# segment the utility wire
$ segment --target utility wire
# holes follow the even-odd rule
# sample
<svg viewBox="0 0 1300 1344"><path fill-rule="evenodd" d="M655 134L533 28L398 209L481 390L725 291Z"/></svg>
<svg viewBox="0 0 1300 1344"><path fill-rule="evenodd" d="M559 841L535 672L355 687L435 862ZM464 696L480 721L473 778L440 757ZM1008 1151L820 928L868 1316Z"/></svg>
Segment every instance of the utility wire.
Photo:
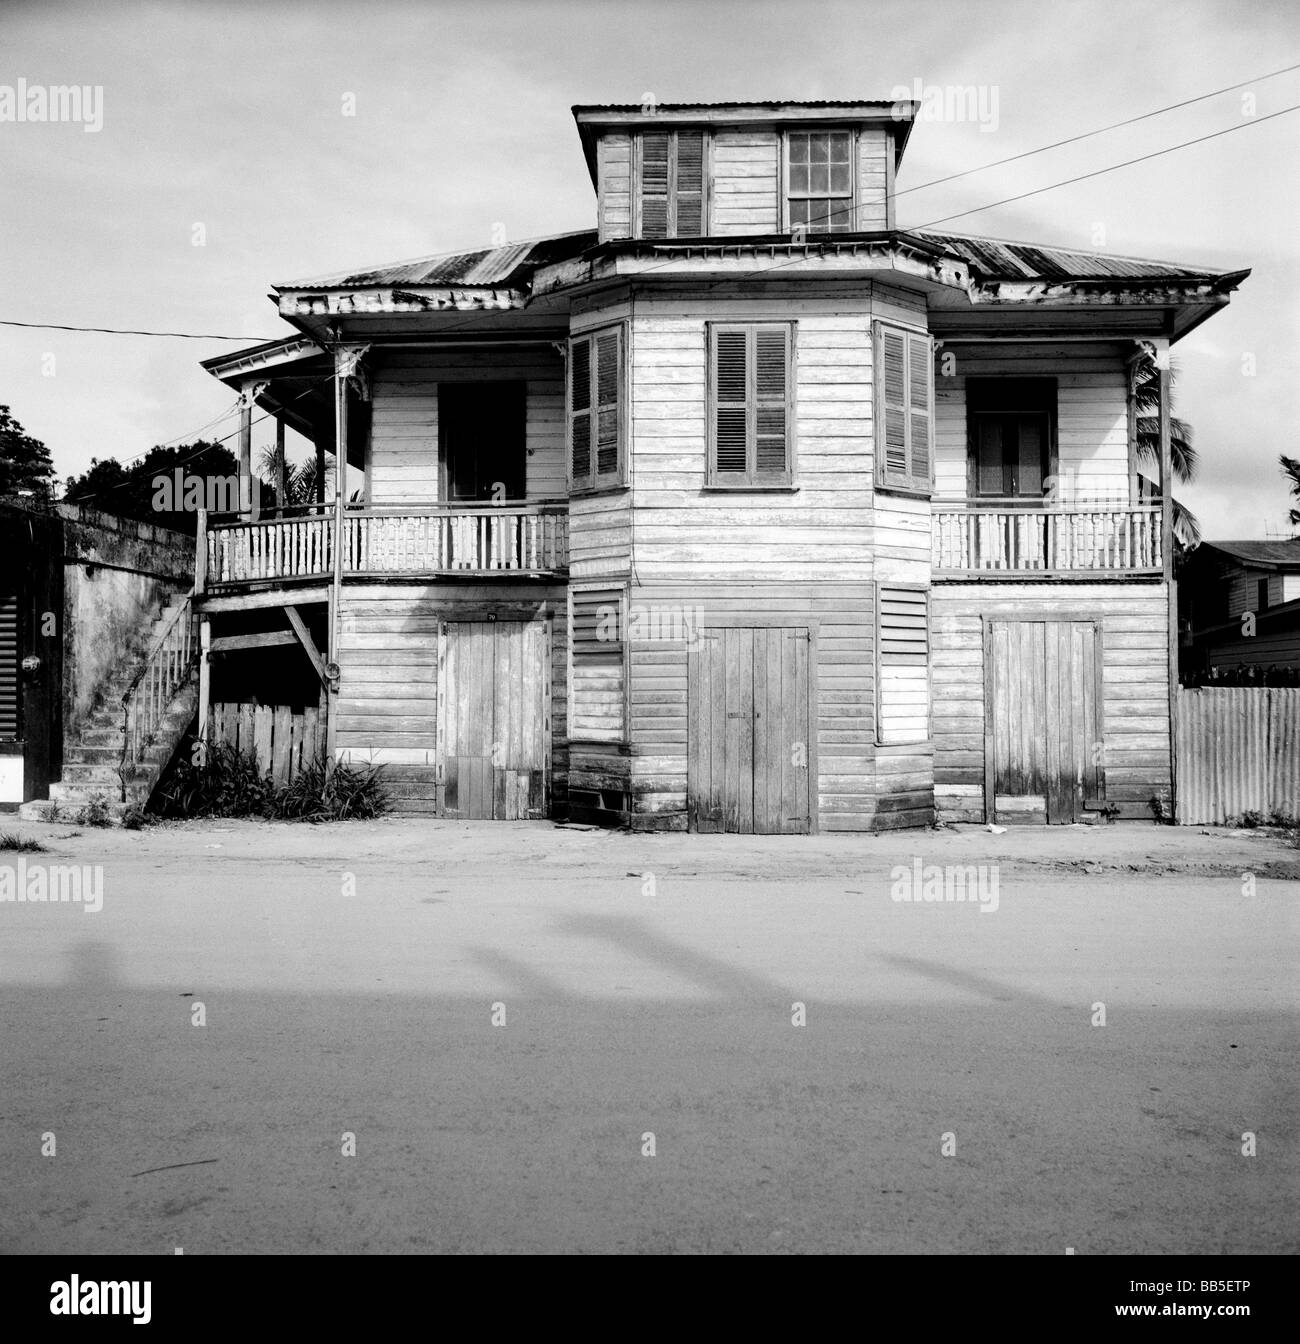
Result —
<svg viewBox="0 0 1300 1344"><path fill-rule="evenodd" d="M240 336L113 328L46 323L37 323L0 319L0 325L34 329L162 337L171 337L185 339L259 342L264 343L281 338L240 335Z"/></svg>
<svg viewBox="0 0 1300 1344"><path fill-rule="evenodd" d="M990 163L966 170L895 192L895 198L995 168L1149 119L1167 112L1180 109L1238 89L1300 69L1300 64L1296 64L1158 109Z"/></svg>
<svg viewBox="0 0 1300 1344"><path fill-rule="evenodd" d="M239 436L242 431L242 427L229 434L206 443L194 453L185 458L181 462L172 464L172 469L183 466L201 456L214 446L223 444ZM98 498L112 491L137 483L133 478L128 479L89 495L80 495L70 503L81 503ZM333 373L323 376L303 389L282 405L289 405L333 379ZM273 413L268 412L250 419L250 427L273 417ZM155 449L152 448L127 462L139 461ZM159 444L154 447L164 447L168 444ZM219 419L225 419L226 411Z"/></svg>
<svg viewBox="0 0 1300 1344"><path fill-rule="evenodd" d="M928 229L936 225L1011 203L1153 159L1266 122L1299 110L1300 103L1265 116L1249 119L1239 124L1119 163L1026 192L985 205L940 218L922 225L912 226L908 231Z"/></svg>

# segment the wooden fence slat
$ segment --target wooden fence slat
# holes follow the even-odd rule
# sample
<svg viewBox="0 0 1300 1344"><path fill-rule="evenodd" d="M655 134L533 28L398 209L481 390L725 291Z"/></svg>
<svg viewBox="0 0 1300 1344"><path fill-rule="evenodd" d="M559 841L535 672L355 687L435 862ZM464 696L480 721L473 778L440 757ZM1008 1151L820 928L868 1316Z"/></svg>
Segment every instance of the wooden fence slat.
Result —
<svg viewBox="0 0 1300 1344"><path fill-rule="evenodd" d="M292 715L287 704L273 707L272 752L272 773L276 783L282 785L288 782L290 769L291 723Z"/></svg>

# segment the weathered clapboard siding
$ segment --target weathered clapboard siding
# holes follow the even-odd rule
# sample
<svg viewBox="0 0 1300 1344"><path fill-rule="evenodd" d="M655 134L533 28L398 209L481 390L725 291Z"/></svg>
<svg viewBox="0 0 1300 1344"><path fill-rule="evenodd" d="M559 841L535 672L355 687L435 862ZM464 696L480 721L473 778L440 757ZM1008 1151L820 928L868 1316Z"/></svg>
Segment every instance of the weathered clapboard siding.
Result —
<svg viewBox="0 0 1300 1344"><path fill-rule="evenodd" d="M953 344L938 351L935 376L936 418L935 454L936 498L965 498L967 494L968 436L965 381L970 376L1053 377L1057 383L1057 427L1058 465L1063 503L1084 499L1130 502L1127 389L1123 350L1113 343L1077 343L1021 345L1001 344Z"/></svg>
<svg viewBox="0 0 1300 1344"><path fill-rule="evenodd" d="M873 492L871 486L871 319L869 311L851 312L846 296L832 287L801 286L750 297L671 295L638 297L631 317L633 482L636 570L646 581L727 580L742 566L747 577L771 581L815 580L832 573L839 579L869 580ZM706 320L795 321L795 491L770 493L706 491Z"/></svg>
<svg viewBox="0 0 1300 1344"><path fill-rule="evenodd" d="M713 132L711 148L712 169L709 234L723 236L761 235L778 232L781 227L780 174L780 147L777 131L769 129L723 128Z"/></svg>
<svg viewBox="0 0 1300 1344"><path fill-rule="evenodd" d="M372 378L372 419L370 448L369 503L382 505L435 503L439 498L438 384L519 379L526 382L527 490L529 498L562 498L567 492L564 432L564 361L549 345L538 344L521 351L414 351L383 354Z"/></svg>
<svg viewBox="0 0 1300 1344"><path fill-rule="evenodd" d="M558 803L567 791L567 640L566 597L563 587L440 585L347 585L345 589L340 625L339 664L342 672L337 703L336 753L391 766L386 772L401 808L432 814L435 809L438 632L440 622L485 619L490 614L502 620L552 619L552 791Z"/></svg>
<svg viewBox="0 0 1300 1344"><path fill-rule="evenodd" d="M748 126L715 126L710 130L706 162L709 175L707 233L712 236L770 235L788 227L783 206L782 132L774 127ZM632 193L634 188L633 139L626 131L602 134L597 143L598 225L601 240L629 237L632 225ZM888 228L886 198L890 177L887 159L892 152L889 133L881 127L861 127L858 131L855 183L856 229L862 231Z"/></svg>
<svg viewBox="0 0 1300 1344"><path fill-rule="evenodd" d="M888 181L887 158L892 152L889 136L885 130L877 128L864 128L859 132L856 193L857 213L856 227L858 231L881 230L887 228L886 194Z"/></svg>
<svg viewBox="0 0 1300 1344"><path fill-rule="evenodd" d="M600 241L630 237L631 232L632 212L632 138L627 132L602 135L597 144L598 234Z"/></svg>
<svg viewBox="0 0 1300 1344"><path fill-rule="evenodd" d="M632 602L662 608L678 604L695 628L733 625L810 627L814 632L816 695L816 739L808 758L816 762L820 829L862 830L869 827L875 811L874 774L874 600L869 586L824 582L817 584L658 584L633 587ZM687 639L632 639L630 649L630 695L632 822L638 828L685 828L688 769Z"/></svg>
<svg viewBox="0 0 1300 1344"><path fill-rule="evenodd" d="M931 617L935 800L940 816L950 820L984 820L985 678L982 616L1027 620L1098 619L1102 630L1102 722L1106 801L1121 804L1142 804L1169 789L1169 732L1167 598L1162 584L936 584L931 591Z"/></svg>
<svg viewBox="0 0 1300 1344"><path fill-rule="evenodd" d="M1262 609L1259 602L1259 585L1261 580L1267 580L1268 605L1272 607L1300 597L1300 575L1286 575L1259 569L1233 569L1228 580L1228 619L1235 619L1245 612L1259 613Z"/></svg>

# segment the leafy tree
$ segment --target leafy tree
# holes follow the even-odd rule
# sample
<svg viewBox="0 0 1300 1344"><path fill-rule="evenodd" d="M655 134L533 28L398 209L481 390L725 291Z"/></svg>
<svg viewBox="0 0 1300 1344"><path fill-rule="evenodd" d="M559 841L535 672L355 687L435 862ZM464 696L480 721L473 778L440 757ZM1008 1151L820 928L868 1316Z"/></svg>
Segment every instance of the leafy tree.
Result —
<svg viewBox="0 0 1300 1344"><path fill-rule="evenodd" d="M94 460L84 476L69 478L64 496L67 501L193 535L197 529L197 505L219 512L237 509L238 460L223 444L205 441L171 447L155 446L140 460L125 467L114 459ZM261 484L259 500L264 509L272 502L271 492ZM180 470L181 489L177 489L176 471Z"/></svg>
<svg viewBox="0 0 1300 1344"><path fill-rule="evenodd" d="M1160 458L1159 425L1159 371L1153 358L1146 356L1139 365L1139 381L1135 390L1137 459L1155 467L1155 476L1150 478L1157 489ZM1173 477L1180 482L1188 485L1194 480L1199 456L1193 444L1193 430L1190 424L1172 414L1173 388L1177 375L1176 367L1170 366L1170 452ZM1173 522L1175 538L1183 547L1190 549L1199 544L1201 537L1200 524L1194 515L1175 498L1173 502Z"/></svg>
<svg viewBox="0 0 1300 1344"><path fill-rule="evenodd" d="M27 434L22 426L11 414L8 406L0 404L0 495L21 496L47 503L51 496L54 473L53 463L49 451L43 442Z"/></svg>
<svg viewBox="0 0 1300 1344"><path fill-rule="evenodd" d="M1279 455L1279 462L1283 475L1288 479L1289 493L1300 502L1300 459L1289 458L1285 455ZM1289 509L1288 520L1292 526L1300 527L1300 507Z"/></svg>

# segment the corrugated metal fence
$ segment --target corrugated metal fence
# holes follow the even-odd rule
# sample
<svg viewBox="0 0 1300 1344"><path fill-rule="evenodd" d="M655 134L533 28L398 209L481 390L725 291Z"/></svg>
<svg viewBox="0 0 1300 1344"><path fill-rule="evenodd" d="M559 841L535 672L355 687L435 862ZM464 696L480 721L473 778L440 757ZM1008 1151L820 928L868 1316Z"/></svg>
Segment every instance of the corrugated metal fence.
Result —
<svg viewBox="0 0 1300 1344"><path fill-rule="evenodd" d="M1244 687L1228 688L1179 689L1177 705L1177 741L1178 761L1177 820L1179 824L1223 824L1235 821L1249 811L1300 816L1300 689Z"/></svg>

